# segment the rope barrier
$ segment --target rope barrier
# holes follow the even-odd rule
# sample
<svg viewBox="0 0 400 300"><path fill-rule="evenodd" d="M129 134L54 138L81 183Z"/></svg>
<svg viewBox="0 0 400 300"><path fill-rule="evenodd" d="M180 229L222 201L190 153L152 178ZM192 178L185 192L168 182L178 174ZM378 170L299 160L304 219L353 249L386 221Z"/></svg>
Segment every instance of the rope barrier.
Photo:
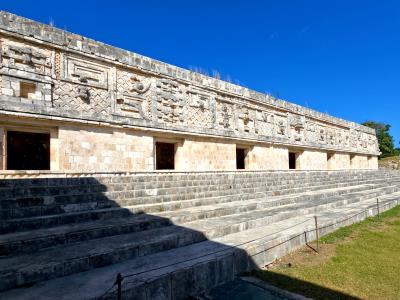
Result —
<svg viewBox="0 0 400 300"><path fill-rule="evenodd" d="M114 286L118 285L118 295L121 295L121 284L122 280L143 274L148 273L191 261L225 252L253 242L261 240L268 237L273 236L308 222L315 221L314 217L300 222L288 227L266 235L241 243L234 245L225 245L224 244L225 248L220 250L211 252L191 258L174 263L165 265L155 268L139 272L132 273L125 275L118 273L116 282L99 298L103 299L104 296L109 293ZM391 203L395 202L399 205L398 199L384 202L377 202L377 204L372 205L357 213L338 220L332 223L318 227L317 224L317 229L319 232L321 229L325 229L347 221L367 212L372 208L377 208L379 212L379 206L384 207ZM290 236L291 237L263 250L252 254L247 257L253 257L262 253L266 252L282 245L307 233L313 232L317 231L314 227L313 229L305 230L298 234ZM173 271L166 274L166 275L170 275L177 271ZM133 281L127 281L126 284L135 282ZM344 211L349 211L353 209L349 209ZM234 251L232 256L235 256ZM269 239L266 243L270 241ZM193 266L200 264L199 263Z"/></svg>
<svg viewBox="0 0 400 300"><path fill-rule="evenodd" d="M110 293L110 292L116 285L116 283L115 283L105 291L99 298L101 300L109 293Z"/></svg>

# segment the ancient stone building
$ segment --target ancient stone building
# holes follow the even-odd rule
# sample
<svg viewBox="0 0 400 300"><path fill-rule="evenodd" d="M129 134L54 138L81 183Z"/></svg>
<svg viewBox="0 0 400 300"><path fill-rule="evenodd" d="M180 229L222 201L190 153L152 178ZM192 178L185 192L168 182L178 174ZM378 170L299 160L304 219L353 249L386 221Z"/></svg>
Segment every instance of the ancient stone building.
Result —
<svg viewBox="0 0 400 300"><path fill-rule="evenodd" d="M182 171L203 171L244 169L253 170L300 169L305 170L376 169L379 151L375 134L372 129L268 96L233 84L183 69L5 12L0 13L1 82L0 109L0 170L46 170L68 172L125 171L148 171L167 169Z"/></svg>
<svg viewBox="0 0 400 300"><path fill-rule="evenodd" d="M175 300L204 294L214 287L233 280L236 276L265 266L281 256L338 228L380 213L400 203L400 172L376 170L379 151L374 130L333 117L216 79L182 69L4 12L0 12L0 258L0 299L119 299L151 300L156 299Z"/></svg>

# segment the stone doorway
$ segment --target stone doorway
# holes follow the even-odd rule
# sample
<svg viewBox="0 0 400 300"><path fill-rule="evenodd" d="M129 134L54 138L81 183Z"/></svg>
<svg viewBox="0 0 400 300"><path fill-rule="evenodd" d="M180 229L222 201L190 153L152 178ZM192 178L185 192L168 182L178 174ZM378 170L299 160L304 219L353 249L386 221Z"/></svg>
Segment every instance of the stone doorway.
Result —
<svg viewBox="0 0 400 300"><path fill-rule="evenodd" d="M174 170L175 168L175 143L156 142L156 170Z"/></svg>
<svg viewBox="0 0 400 300"><path fill-rule="evenodd" d="M6 156L7 170L50 170L50 133L38 133L14 131L7 131Z"/></svg>
<svg viewBox="0 0 400 300"><path fill-rule="evenodd" d="M236 169L241 170L241 169L245 169L245 163L246 153L246 149L240 148L236 148Z"/></svg>
<svg viewBox="0 0 400 300"><path fill-rule="evenodd" d="M297 155L295 152L289 152L289 169L296 169L296 165Z"/></svg>

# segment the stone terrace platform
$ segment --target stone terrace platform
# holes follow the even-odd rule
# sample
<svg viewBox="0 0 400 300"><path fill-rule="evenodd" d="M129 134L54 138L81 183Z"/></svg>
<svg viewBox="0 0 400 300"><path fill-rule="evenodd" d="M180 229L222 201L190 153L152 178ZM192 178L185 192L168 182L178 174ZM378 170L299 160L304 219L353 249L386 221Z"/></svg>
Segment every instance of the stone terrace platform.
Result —
<svg viewBox="0 0 400 300"><path fill-rule="evenodd" d="M116 299L114 281L119 272L123 277L123 299L183 299L188 296L202 293L213 287L232 280L236 275L264 265L305 243L304 230L309 241L315 238L313 217L317 214L323 235L343 225L352 223L377 213L377 197L382 211L397 205L400 198L400 171L269 171L245 172L160 173L129 174L125 173L80 174L74 173L29 174L24 176L39 178L3 178L8 177L23 177L22 173L6 174L0 181L0 299ZM334 226L323 227L334 222Z"/></svg>

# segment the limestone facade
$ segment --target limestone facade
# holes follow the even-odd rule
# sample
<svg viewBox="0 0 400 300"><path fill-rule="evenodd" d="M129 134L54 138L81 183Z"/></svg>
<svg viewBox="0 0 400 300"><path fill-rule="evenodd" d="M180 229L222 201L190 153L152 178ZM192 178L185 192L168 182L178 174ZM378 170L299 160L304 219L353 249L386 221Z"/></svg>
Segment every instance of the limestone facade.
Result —
<svg viewBox="0 0 400 300"><path fill-rule="evenodd" d="M272 146L255 145L249 149L246 157L247 159L248 169L257 170L283 170L288 169L288 148L271 145Z"/></svg>
<svg viewBox="0 0 400 300"><path fill-rule="evenodd" d="M0 49L1 53L0 94L0 169L8 170L7 157L13 155L7 142L7 134L14 131L44 133L49 136L50 169L54 171L93 172L102 171L152 171L156 169L157 156L156 143L173 144L174 170L183 171L235 170L238 165L238 154L243 155L245 170L284 170L289 168L289 153L296 153L296 168L304 170L376 169L379 151L375 132L369 128L324 114L226 82L173 66L20 17L4 12L0 12Z"/></svg>

